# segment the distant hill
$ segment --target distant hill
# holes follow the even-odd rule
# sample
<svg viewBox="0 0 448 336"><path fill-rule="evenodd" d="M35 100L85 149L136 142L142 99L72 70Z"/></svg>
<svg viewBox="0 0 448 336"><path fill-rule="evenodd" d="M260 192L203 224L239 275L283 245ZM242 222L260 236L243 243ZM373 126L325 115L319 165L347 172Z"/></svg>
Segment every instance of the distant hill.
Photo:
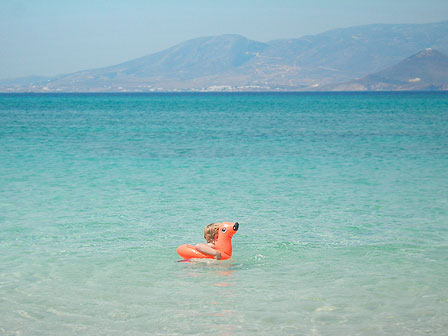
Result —
<svg viewBox="0 0 448 336"><path fill-rule="evenodd" d="M267 48L266 44L250 40L240 35L223 35L221 36L203 37L187 41L160 52L120 64L104 68L82 71L60 77L46 86L49 90L58 89L65 91L92 91L114 91L129 90L148 91L152 89L158 90L187 89L198 88L216 83L216 76L228 75L238 77L236 69Z"/></svg>
<svg viewBox="0 0 448 336"><path fill-rule="evenodd" d="M298 39L278 40L269 42L270 48L264 51L263 56L274 58L270 63L272 67L284 65L296 68L296 76L301 84L313 85L340 82L360 78L368 74L384 69L425 48L435 48L448 54L448 21L438 23L417 25L418 24L378 24L331 30L321 34L303 37ZM259 64L266 66L268 62L264 61Z"/></svg>
<svg viewBox="0 0 448 336"><path fill-rule="evenodd" d="M239 35L227 35L197 38L177 45L163 51L113 66L83 71L51 78L41 78L28 81L24 79L9 81L0 81L0 91L86 92L135 91L246 91L311 90L331 84L352 81L394 65L410 55L426 48L436 49L443 53L448 53L448 21L429 24L378 24L331 30L325 33L293 39L276 40L264 43L251 40Z"/></svg>
<svg viewBox="0 0 448 336"><path fill-rule="evenodd" d="M331 87L332 90L338 90L342 91L353 90L359 91L364 90L379 90L383 91L404 90L448 90L448 57L436 50L428 48L394 65L383 70L366 76L361 79L337 85Z"/></svg>
<svg viewBox="0 0 448 336"><path fill-rule="evenodd" d="M0 88L3 87L16 88L20 88L24 86L43 86L50 82L50 81L54 81L57 77L45 76L25 76L27 77L22 77L10 79L0 80Z"/></svg>

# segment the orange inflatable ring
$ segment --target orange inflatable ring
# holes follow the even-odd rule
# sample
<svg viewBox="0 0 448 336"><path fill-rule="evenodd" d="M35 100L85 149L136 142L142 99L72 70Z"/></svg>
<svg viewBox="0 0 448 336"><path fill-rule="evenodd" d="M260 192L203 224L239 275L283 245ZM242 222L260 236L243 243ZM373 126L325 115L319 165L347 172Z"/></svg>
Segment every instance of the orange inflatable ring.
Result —
<svg viewBox="0 0 448 336"><path fill-rule="evenodd" d="M220 225L218 233L218 237L215 244L215 249L221 253L221 260L229 259L232 255L232 246L231 241L234 234L238 231L239 225L237 222L224 222ZM213 256L200 252L196 249L194 245L185 244L177 247L177 252L181 257L185 259L200 258L206 258L213 259Z"/></svg>

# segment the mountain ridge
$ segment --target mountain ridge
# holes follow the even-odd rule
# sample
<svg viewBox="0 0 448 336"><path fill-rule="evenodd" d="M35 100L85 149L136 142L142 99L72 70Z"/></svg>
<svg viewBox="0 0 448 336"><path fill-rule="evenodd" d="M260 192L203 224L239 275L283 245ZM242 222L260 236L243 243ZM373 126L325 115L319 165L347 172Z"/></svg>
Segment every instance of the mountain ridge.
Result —
<svg viewBox="0 0 448 336"><path fill-rule="evenodd" d="M278 39L267 42L258 42L236 34L201 37L183 42L161 51L115 65L57 76L38 83L30 82L27 86L24 81L8 86L7 81L0 81L0 91L62 91L66 92L151 91L264 90L291 91L311 89L331 84L349 82L386 68L423 49L430 47L448 53L448 21L426 24L375 24L335 29L314 35L308 35L293 39Z"/></svg>

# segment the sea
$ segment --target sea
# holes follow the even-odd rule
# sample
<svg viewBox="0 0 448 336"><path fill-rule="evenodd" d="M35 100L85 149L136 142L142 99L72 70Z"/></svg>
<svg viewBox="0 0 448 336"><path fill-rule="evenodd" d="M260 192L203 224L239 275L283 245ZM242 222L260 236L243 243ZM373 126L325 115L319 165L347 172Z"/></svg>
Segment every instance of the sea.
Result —
<svg viewBox="0 0 448 336"><path fill-rule="evenodd" d="M448 92L386 93L232 93L0 94L0 335L392 335L448 335ZM211 222L238 221L241 227L233 239L233 255L230 260L182 261L175 251L180 244L203 242L203 228Z"/></svg>

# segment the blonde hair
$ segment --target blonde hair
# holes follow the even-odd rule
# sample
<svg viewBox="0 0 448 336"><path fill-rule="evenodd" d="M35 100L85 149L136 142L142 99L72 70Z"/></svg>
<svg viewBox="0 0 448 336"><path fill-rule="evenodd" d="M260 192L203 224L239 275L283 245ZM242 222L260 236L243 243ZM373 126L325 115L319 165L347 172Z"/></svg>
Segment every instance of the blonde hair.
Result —
<svg viewBox="0 0 448 336"><path fill-rule="evenodd" d="M212 223L208 225L207 225L204 230L204 237L207 242L208 243L212 243L215 241L215 237L219 230L220 224L221 223Z"/></svg>

